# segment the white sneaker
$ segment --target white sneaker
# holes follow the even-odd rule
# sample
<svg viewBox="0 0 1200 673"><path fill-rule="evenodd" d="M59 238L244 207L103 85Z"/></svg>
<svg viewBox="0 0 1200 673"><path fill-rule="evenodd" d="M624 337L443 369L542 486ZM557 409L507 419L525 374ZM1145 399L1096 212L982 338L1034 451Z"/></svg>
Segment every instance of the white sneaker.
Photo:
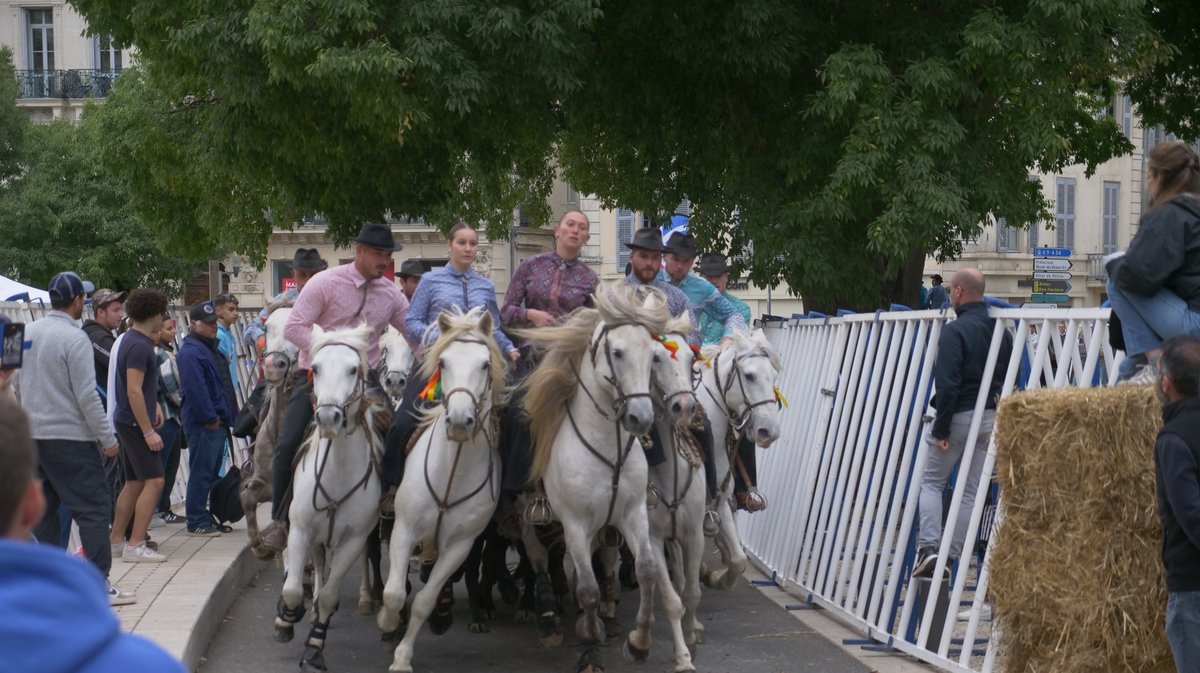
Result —
<svg viewBox="0 0 1200 673"><path fill-rule="evenodd" d="M123 541L116 543L110 543L112 557L115 558L122 555L127 544Z"/></svg>
<svg viewBox="0 0 1200 673"><path fill-rule="evenodd" d="M123 591L106 580L106 590L109 600L110 606L121 606L136 603L136 593Z"/></svg>
<svg viewBox="0 0 1200 673"><path fill-rule="evenodd" d="M122 554L122 560L129 563L138 562L160 563L166 561L167 557L154 550L148 548L144 542L136 546L128 545L127 544Z"/></svg>
<svg viewBox="0 0 1200 673"><path fill-rule="evenodd" d="M993 618L991 605L989 603L985 603L981 606L979 621L984 622L990 622ZM958 613L957 617L958 621L970 621L971 611L972 610L968 609Z"/></svg>
<svg viewBox="0 0 1200 673"><path fill-rule="evenodd" d="M153 529L162 527L166 525L165 521L161 517L160 515L156 514L151 518L147 529Z"/></svg>

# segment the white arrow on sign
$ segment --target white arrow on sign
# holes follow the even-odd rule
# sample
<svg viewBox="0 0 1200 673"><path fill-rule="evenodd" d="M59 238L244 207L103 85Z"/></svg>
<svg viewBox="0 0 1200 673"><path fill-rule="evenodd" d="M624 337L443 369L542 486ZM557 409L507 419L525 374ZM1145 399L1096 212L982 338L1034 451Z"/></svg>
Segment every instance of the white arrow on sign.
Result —
<svg viewBox="0 0 1200 673"><path fill-rule="evenodd" d="M1059 280L1068 281L1072 279L1072 274L1068 272L1052 271L1035 271L1032 275L1033 280Z"/></svg>
<svg viewBox="0 0 1200 673"><path fill-rule="evenodd" d="M1035 271L1069 271L1072 266L1072 262L1068 259L1036 258L1033 261Z"/></svg>

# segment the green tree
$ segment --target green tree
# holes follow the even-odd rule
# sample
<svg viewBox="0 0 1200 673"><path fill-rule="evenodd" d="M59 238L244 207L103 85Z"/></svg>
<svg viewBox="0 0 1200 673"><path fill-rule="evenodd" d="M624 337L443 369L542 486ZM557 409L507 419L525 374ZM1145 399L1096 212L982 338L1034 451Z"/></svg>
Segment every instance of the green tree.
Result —
<svg viewBox="0 0 1200 673"><path fill-rule="evenodd" d="M12 52L9 47L0 45L0 183L16 175L19 171L19 159L22 153L26 129L29 123L26 115L16 107L18 84L15 77Z"/></svg>
<svg viewBox="0 0 1200 673"><path fill-rule="evenodd" d="M487 222L490 235L505 235L513 208L525 204L534 222L543 220L554 162L580 191L597 193L609 204L665 213L686 196L696 205L694 227L707 246L747 254L750 278L763 285L784 279L814 307L874 307L893 299L914 300L923 256L954 257L987 217L1002 215L1011 223L1046 219L1047 203L1026 178L1031 170L1052 172L1077 162L1091 167L1131 148L1113 121L1096 115L1124 79L1159 63L1166 54L1138 0L996 0L990 3L749 0L734 3L567 0L551 3L522 0L241 0L227 4L193 0L73 0L95 30L138 45L146 71L138 102L153 113L132 115L113 138L114 171L130 176L136 209L163 230L175 227L201 233L204 243L260 253L268 233L264 208L280 223L303 211L325 213L336 237L346 238L361 221L389 213L424 216L443 227L459 217ZM183 154L160 145L169 138Z"/></svg>
<svg viewBox="0 0 1200 673"><path fill-rule="evenodd" d="M1155 0L1150 3L1149 14L1152 24L1159 32L1165 44L1170 45L1171 57L1137 74L1128 82L1128 92L1136 105L1145 125L1162 124L1168 132L1190 139L1200 138L1200 3L1168 0Z"/></svg>
<svg viewBox="0 0 1200 673"><path fill-rule="evenodd" d="M101 167L95 128L85 124L77 127L63 120L47 125L28 125L24 139L25 151L20 160L24 171L18 176L0 184L0 272L37 287L44 287L54 273L73 269L98 285L124 289L146 285L180 294L184 283L201 269L197 263L164 254L152 233L126 208L124 196Z"/></svg>

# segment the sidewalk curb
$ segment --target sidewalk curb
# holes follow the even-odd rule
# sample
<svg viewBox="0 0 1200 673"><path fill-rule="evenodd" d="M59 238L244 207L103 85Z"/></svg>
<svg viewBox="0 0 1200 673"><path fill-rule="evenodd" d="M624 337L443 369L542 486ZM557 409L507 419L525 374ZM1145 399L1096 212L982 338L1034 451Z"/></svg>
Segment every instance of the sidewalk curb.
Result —
<svg viewBox="0 0 1200 673"><path fill-rule="evenodd" d="M191 671L197 671L212 641L230 609L243 590L269 561L262 561L254 555L247 544L241 548L234 560L225 571L195 616L194 626L188 636L181 658L185 666Z"/></svg>

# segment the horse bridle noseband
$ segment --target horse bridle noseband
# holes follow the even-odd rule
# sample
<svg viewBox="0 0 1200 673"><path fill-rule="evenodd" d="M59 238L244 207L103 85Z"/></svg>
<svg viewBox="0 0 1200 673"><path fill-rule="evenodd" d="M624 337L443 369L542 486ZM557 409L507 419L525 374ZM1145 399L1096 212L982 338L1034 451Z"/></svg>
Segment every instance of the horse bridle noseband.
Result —
<svg viewBox="0 0 1200 673"><path fill-rule="evenodd" d="M736 357L732 365L733 375L722 385L719 365L720 353L714 357L713 367L715 380L721 393L720 398L706 387L706 391L724 410L731 426L740 432L750 420L753 410L761 406L776 403L776 398L772 396L758 401L750 402L745 386L741 364L745 360L757 358L770 358L761 348L752 352ZM726 400L727 396L735 381L738 385L744 407L740 415L735 417Z"/></svg>

